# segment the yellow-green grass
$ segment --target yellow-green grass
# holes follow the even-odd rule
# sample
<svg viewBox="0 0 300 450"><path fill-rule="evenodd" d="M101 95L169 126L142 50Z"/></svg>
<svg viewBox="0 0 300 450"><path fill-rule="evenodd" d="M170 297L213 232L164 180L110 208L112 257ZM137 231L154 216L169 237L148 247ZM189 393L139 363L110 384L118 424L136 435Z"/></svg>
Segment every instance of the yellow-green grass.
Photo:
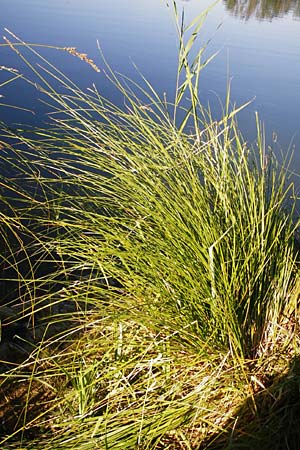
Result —
<svg viewBox="0 0 300 450"><path fill-rule="evenodd" d="M175 100L160 99L146 79L141 79L142 86L123 77L117 77L102 58L108 77L124 97L124 107L118 107L102 96L95 86L85 93L28 45L10 34L8 43L39 78L39 89L52 105L52 126L36 130L28 137L3 130L3 146L8 147L7 136L16 143L10 147L26 176L27 184L2 178L11 195L4 199L10 209L1 216L1 231L4 238L13 230L19 244L7 242L4 258L13 265L11 255L19 245L25 248L26 274L19 270L16 279L25 289L18 313L27 319L32 330L31 348L23 362L2 373L2 405L4 429L0 448L57 449L189 449L227 448L272 449L297 448L298 437L296 424L299 410L298 319L299 271L297 261L294 185L288 176L288 163L279 164L271 150L267 148L258 118L256 144L251 146L241 137L236 118L239 108L231 107L229 91L221 121L215 121L203 107L198 97L199 74L205 64L202 48L192 60L190 56L206 12L188 26L178 25L179 59ZM42 60L44 68L37 69L23 53L26 49ZM52 80L63 85L63 94L52 88ZM38 271L51 261L51 271Z"/></svg>

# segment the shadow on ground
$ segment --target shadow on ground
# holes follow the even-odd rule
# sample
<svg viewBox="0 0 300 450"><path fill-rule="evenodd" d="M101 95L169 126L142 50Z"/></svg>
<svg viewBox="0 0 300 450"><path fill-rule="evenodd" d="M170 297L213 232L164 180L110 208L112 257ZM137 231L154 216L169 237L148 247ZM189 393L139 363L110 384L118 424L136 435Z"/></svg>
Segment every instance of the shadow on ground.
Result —
<svg viewBox="0 0 300 450"><path fill-rule="evenodd" d="M300 358L294 358L291 362L288 372L284 375L279 374L270 378L265 381L263 389L245 402L241 407L239 407L231 421L226 426L226 432L215 436L204 443L202 443L198 450L204 449L219 450L296 450L300 449Z"/></svg>
<svg viewBox="0 0 300 450"><path fill-rule="evenodd" d="M34 383L29 387L27 382L22 382L18 383L5 383L0 386L0 440L7 436L11 436L10 442L19 439L22 434L27 439L33 439L43 432L46 425L40 423L39 419L42 413L46 413L48 407L55 398L53 392L40 384ZM24 430L24 434L22 433L22 427L25 422L31 424L30 428ZM28 409L26 405L31 405Z"/></svg>

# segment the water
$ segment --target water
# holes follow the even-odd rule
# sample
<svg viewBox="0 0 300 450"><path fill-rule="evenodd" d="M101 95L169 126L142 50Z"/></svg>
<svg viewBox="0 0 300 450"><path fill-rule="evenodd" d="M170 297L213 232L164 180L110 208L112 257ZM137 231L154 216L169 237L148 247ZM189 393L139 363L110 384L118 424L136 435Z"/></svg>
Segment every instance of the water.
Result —
<svg viewBox="0 0 300 450"><path fill-rule="evenodd" d="M220 104L225 98L227 81L231 78L232 100L239 105L252 99L252 103L240 115L240 125L249 141L255 138L254 112L258 111L266 126L268 143L274 146L272 136L276 135L276 146L286 149L290 146L295 146L294 169L300 172L300 135L299 130L300 92L300 0L281 1L277 0L247 1L223 0L216 4L209 13L198 40L200 46L210 40L206 53L207 56L219 52L212 63L206 68L201 77L200 92L203 103L211 103L214 114L218 115L221 110ZM133 61L161 95L165 91L170 99L173 95L177 60L177 47L176 34L171 11L164 0L21 0L1 0L0 25L2 32L5 26L26 41L57 46L77 47L79 51L87 53L102 69L103 65L95 42L99 41L104 53L113 69L134 78L138 78ZM0 87L1 101L31 109L35 115L4 107L0 108L0 119L11 124L21 122L36 124L47 121L47 108L37 100L41 95L21 81ZM98 74L89 66L71 55L53 50L45 50L44 54L84 89L95 83L102 94L117 102L121 101L115 94L104 78L102 71ZM205 0L178 1L178 6L185 9L187 22L212 3ZM6 47L0 47L0 66L21 67L16 54ZM8 77L1 71L0 83Z"/></svg>
<svg viewBox="0 0 300 450"><path fill-rule="evenodd" d="M253 140L255 133L254 112L258 111L267 128L267 138L270 145L274 145L272 138L274 132L277 137L277 146L286 149L291 145L295 145L294 169L300 173L300 140L299 125L300 97L300 1L244 1L224 0L215 5L209 14L198 39L199 46L210 40L206 53L207 57L214 53L219 52L213 62L206 68L201 77L200 94L204 104L210 103L214 114L218 116L225 98L228 79L232 79L232 100L240 105L253 98L252 103L240 115L240 125L249 140ZM107 82L103 74L103 67L96 43L98 39L108 61L114 70L121 72L134 79L138 78L133 61L162 96L165 91L169 99L173 97L177 60L177 45L176 34L171 12L164 0L1 0L0 26L2 34L9 36L4 27L9 29L26 41L64 47L76 47L99 65L101 72L97 73L93 68L71 55L53 50L43 49L43 54L84 90L94 82L103 95L118 103L122 101ZM20 80L1 86L8 77L4 70L0 72L0 102L30 109L34 114L4 106L0 107L0 119L13 126L19 123L32 124L48 124L47 107L40 102L41 93ZM15 272L15 266L27 278L29 269L24 254L19 251L18 256L23 265L11 265L9 273L3 262L0 266L0 289L3 303L9 300L18 302L25 288L12 280L18 276ZM13 337L19 335L29 343L32 337L21 320L14 328L3 326L0 349L0 359L16 358L18 341L12 344ZM6 47L0 47L0 66L17 67L29 75L29 71L12 50ZM179 7L184 8L187 22L211 4L209 0L192 0L183 2L178 0ZM2 158L4 150L0 149L0 173L13 176ZM39 265L39 270L55 270L49 266ZM2 253L6 241L0 240L0 246ZM20 348L24 352L18 357L25 358L27 350ZM32 57L33 65L38 61ZM5 319L3 310L1 320Z"/></svg>

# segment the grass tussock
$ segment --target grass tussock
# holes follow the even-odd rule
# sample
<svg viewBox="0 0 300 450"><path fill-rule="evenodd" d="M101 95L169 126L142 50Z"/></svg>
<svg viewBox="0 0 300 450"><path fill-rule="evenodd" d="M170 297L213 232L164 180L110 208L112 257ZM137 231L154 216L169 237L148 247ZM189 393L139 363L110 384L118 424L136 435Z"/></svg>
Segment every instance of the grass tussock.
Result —
<svg viewBox="0 0 300 450"><path fill-rule="evenodd" d="M192 58L191 52L206 12L186 26L178 20L179 58L175 99L171 102L160 98L144 77L141 86L125 77L117 77L102 58L107 76L124 98L122 109L104 98L95 86L84 93L32 47L11 34L9 44L39 79L37 86L52 106L51 127L30 131L30 136L3 128L1 146L6 163L19 168L24 177L1 177L1 201L5 207L0 215L2 283L12 283L2 302L1 317L3 332L14 329L14 341L4 334L3 344L24 350L18 361L3 361L0 412L2 427L1 448L54 449L270 449L297 448L299 412L299 345L298 322L299 272L297 260L294 188L288 177L287 161L280 165L272 151L265 145L263 132L257 117L257 140L251 146L241 137L236 118L239 109L231 106L228 92L222 120L216 122L203 107L198 97L199 73L206 64L202 49ZM42 63L38 71L28 56L28 52ZM62 93L52 86L58 81Z"/></svg>

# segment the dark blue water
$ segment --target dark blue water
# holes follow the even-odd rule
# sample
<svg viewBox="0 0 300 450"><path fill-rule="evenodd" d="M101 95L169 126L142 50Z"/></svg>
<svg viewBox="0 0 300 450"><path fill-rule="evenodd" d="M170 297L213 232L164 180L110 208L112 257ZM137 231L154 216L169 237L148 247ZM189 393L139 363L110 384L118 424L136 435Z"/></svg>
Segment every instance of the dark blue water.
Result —
<svg viewBox="0 0 300 450"><path fill-rule="evenodd" d="M202 73L200 87L200 94L204 104L210 103L214 114L218 115L221 110L220 103L225 100L227 81L231 78L231 99L239 105L252 99L252 103L240 115L240 125L249 140L254 139L254 114L257 110L266 127L268 144L273 145L272 136L276 133L277 145L284 149L295 146L294 169L300 172L300 40L299 1L244 1L224 0L216 4L209 13L198 40L199 46L210 40L206 53L207 58L218 50L218 55ZM8 28L27 42L72 47L87 54L102 69L103 65L95 42L99 41L105 55L113 69L134 78L139 78L132 63L136 64L160 94L167 93L169 99L173 97L177 59L177 43L171 8L167 8L165 0L1 0L0 29L5 36L4 26ZM36 124L47 120L47 108L38 101L40 94L20 80L0 87L1 102L31 109L35 114L23 112L3 106L0 109L0 119L10 124L19 123ZM97 73L88 65L66 53L53 50L43 50L43 54L84 89L95 83L102 94L116 102L120 101L101 73ZM178 1L179 9L184 7L187 22L209 6L212 2L205 0ZM0 66L17 67L28 73L16 55L8 47L0 47ZM2 69L0 73L0 84L7 80L8 76Z"/></svg>

